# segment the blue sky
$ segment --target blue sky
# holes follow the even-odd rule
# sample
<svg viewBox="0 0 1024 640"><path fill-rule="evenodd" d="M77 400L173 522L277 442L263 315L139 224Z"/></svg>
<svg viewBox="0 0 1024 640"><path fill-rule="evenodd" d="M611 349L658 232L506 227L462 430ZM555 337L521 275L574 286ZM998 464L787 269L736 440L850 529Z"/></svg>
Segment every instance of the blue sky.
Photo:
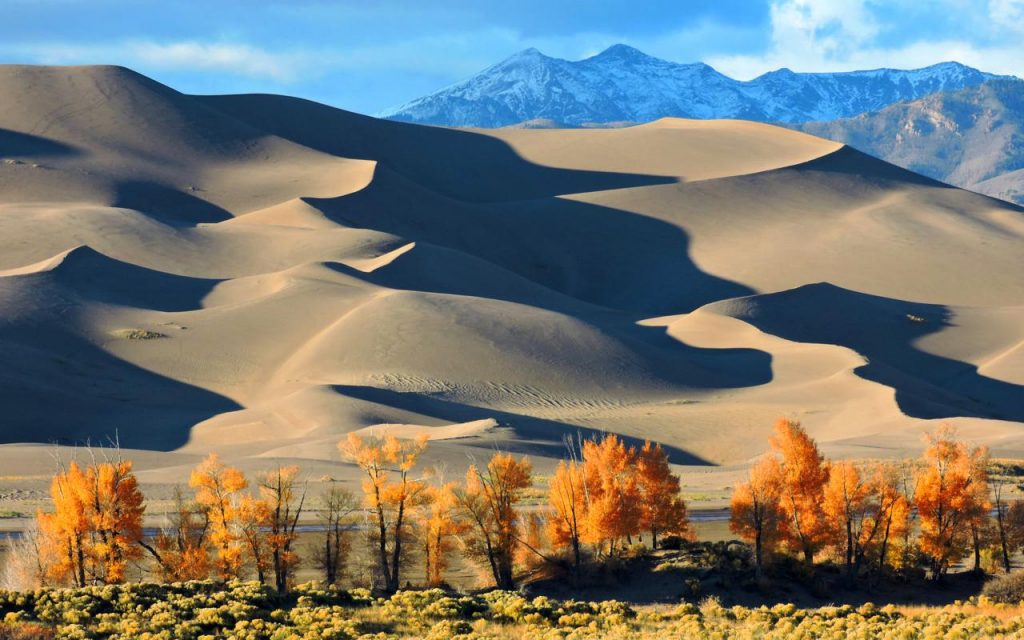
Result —
<svg viewBox="0 0 1024 640"><path fill-rule="evenodd" d="M0 62L63 64L111 63L128 66L189 93L275 92L296 95L371 114L458 81L524 48L535 47L552 56L576 60L623 41L652 55L680 62L705 61L730 76L746 79L782 66L798 71L834 71L888 66L908 68L954 59L987 71L1024 76L1024 0L683 0L667 1L449 0L389 1L241 0L202 1L166 0L0 0Z"/></svg>

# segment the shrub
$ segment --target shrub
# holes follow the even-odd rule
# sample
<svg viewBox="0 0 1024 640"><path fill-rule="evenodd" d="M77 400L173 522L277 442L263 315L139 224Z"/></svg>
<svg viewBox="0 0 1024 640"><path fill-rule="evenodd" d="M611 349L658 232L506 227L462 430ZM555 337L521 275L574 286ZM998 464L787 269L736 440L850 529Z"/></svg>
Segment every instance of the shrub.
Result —
<svg viewBox="0 0 1024 640"><path fill-rule="evenodd" d="M1015 604L1019 604L1024 601L1024 571L1019 571L994 577L983 586L982 594L991 600L998 603Z"/></svg>

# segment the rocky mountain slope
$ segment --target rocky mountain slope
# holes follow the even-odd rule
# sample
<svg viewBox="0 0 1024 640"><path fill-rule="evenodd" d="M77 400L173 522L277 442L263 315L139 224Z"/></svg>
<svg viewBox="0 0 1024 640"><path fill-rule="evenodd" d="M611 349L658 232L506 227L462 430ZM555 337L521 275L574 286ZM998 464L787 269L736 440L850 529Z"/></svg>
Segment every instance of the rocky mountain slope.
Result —
<svg viewBox="0 0 1024 640"><path fill-rule="evenodd" d="M846 143L893 163L938 180L1000 198L1024 203L1024 81L1009 79L989 81L977 86L951 92L941 92L920 99L893 104L878 111L844 119L795 125L800 130Z"/></svg>

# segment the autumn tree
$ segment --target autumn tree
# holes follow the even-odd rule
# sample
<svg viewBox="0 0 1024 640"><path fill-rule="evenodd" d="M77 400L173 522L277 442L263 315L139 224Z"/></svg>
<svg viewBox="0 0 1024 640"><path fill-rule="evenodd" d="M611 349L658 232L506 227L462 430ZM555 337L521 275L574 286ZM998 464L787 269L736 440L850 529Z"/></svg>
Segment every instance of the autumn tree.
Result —
<svg viewBox="0 0 1024 640"><path fill-rule="evenodd" d="M658 534L663 533L688 538L694 537L689 527L686 504L681 495L680 478L671 472L667 455L659 443L654 445L647 440L636 456L636 474L641 506L640 519L640 526L651 532L652 548L657 548Z"/></svg>
<svg viewBox="0 0 1024 640"><path fill-rule="evenodd" d="M863 545L870 542L870 534L875 532L871 524L873 490L869 483L863 480L860 471L853 463L847 461L833 464L823 491L823 501L822 508L831 532L832 545L843 559L846 575L851 580L856 576L863 553Z"/></svg>
<svg viewBox="0 0 1024 640"><path fill-rule="evenodd" d="M266 510L265 521L267 529L266 534L271 566L274 574L275 587L279 593L285 593L299 561L299 558L293 547L297 539L296 529L305 503L306 488L297 486L298 467L293 465L285 467L278 467L261 475L259 479L259 491Z"/></svg>
<svg viewBox="0 0 1024 640"><path fill-rule="evenodd" d="M984 510L977 484L985 482L978 470L985 453L979 448L970 449L962 442L955 439L955 432L948 428L943 428L927 436L927 445L922 458L923 463L917 474L914 501L920 518L921 534L920 542L922 550L930 558L933 577L939 581L951 564L964 556L971 543L971 526L979 511Z"/></svg>
<svg viewBox="0 0 1024 640"><path fill-rule="evenodd" d="M587 496L584 473L581 465L575 460L560 462L549 484L548 500L552 512L547 520L548 537L555 549L569 549L572 554L574 579L578 579L582 560L582 551L583 529L588 520L587 507Z"/></svg>
<svg viewBox="0 0 1024 640"><path fill-rule="evenodd" d="M467 550L472 556L482 559L490 568L498 589L508 590L514 589L514 561L516 548L520 541L520 524L516 506L532 483L532 465L526 457L518 461L510 454L496 453L483 470L472 464L466 474L465 484L455 492L456 499L462 511L472 528L471 533L467 537Z"/></svg>
<svg viewBox="0 0 1024 640"><path fill-rule="evenodd" d="M971 484L970 489L972 494L968 508L968 526L970 531L974 562L972 571L979 573L983 571L982 564L982 550L991 546L995 539L995 532L991 526L989 514L992 507L990 500L990 482L988 476L989 456L987 448L980 448L972 453L970 462Z"/></svg>
<svg viewBox="0 0 1024 640"><path fill-rule="evenodd" d="M731 500L730 531L753 543L757 575L761 575L767 559L773 552L784 535L788 520L785 512L780 505L783 495L783 471L778 459L773 455L767 455L751 468L747 481L736 485Z"/></svg>
<svg viewBox="0 0 1024 640"><path fill-rule="evenodd" d="M351 546L349 535L352 514L359 508L359 501L347 488L332 485L320 499L321 509L319 517L323 527L323 535L320 543L314 552L314 561L323 574L326 584L337 584L344 575Z"/></svg>
<svg viewBox="0 0 1024 640"><path fill-rule="evenodd" d="M209 520L207 511L188 499L180 487L175 487L173 505L173 509L166 514L167 524L160 530L151 544L144 542L140 543L155 557L159 578L165 582L176 582L192 580L202 580L208 578L210 570L209 549Z"/></svg>
<svg viewBox="0 0 1024 640"><path fill-rule="evenodd" d="M427 585L431 587L443 586L446 571L458 537L467 531L469 525L454 511L458 503L455 493L456 483L446 483L436 487L429 487L426 492L425 506L421 509L420 522L424 552L424 566Z"/></svg>
<svg viewBox="0 0 1024 640"><path fill-rule="evenodd" d="M902 540L910 531L910 502L902 483L903 473L899 465L890 463L878 463L874 468L870 483L873 504L862 532L860 544L860 556L856 562L859 567L869 555L875 559L877 569L880 573L889 563L890 553L894 541Z"/></svg>
<svg viewBox="0 0 1024 640"><path fill-rule="evenodd" d="M129 461L118 459L110 462L94 463L83 468L74 462L55 476L51 484L51 494L54 504L54 513L38 513L38 523L42 538L40 547L47 558L51 558L47 573L56 582L70 581L77 586L83 586L89 582L112 584L124 581L127 564L141 555L142 519L145 510L144 499Z"/></svg>
<svg viewBox="0 0 1024 640"><path fill-rule="evenodd" d="M195 501L208 513L210 542L216 555L214 565L218 577L223 581L239 577L243 561L244 541L241 530L242 502L248 483L243 473L237 469L224 465L217 454L212 453L192 471L189 483L195 492Z"/></svg>
<svg viewBox="0 0 1024 640"><path fill-rule="evenodd" d="M37 510L37 520L41 538L41 547L43 558L48 560L46 570L47 578L59 584L69 583L82 588L87 584L88 519L81 489L87 482L84 472L73 460L67 467L56 474L51 481L50 492L54 508L52 514Z"/></svg>
<svg viewBox="0 0 1024 640"><path fill-rule="evenodd" d="M639 533L642 513L641 497L636 469L636 449L628 446L615 434L607 434L600 440L587 440L583 445L584 472L587 494L587 521L583 531L585 541L596 546L599 553L603 553L606 545L608 556L614 555L618 541L627 540Z"/></svg>
<svg viewBox="0 0 1024 640"><path fill-rule="evenodd" d="M256 572L257 581L266 585L267 576L271 566L270 549L270 542L268 534L271 518L270 508L266 501L250 494L243 494L240 499L236 513L236 519L235 524L238 537L244 550Z"/></svg>
<svg viewBox="0 0 1024 640"><path fill-rule="evenodd" d="M797 422L783 418L777 421L774 435L770 439L771 448L781 457L783 477L781 506L787 517L786 540L788 546L803 553L805 565L809 568L813 566L814 556L828 540L829 530L823 508L823 492L829 477L829 468L815 442Z"/></svg>
<svg viewBox="0 0 1024 640"><path fill-rule="evenodd" d="M427 445L426 434L414 440L401 440L391 435L382 438L372 437L364 438L351 432L339 445L340 450L362 470L364 475L363 488L366 503L375 521L376 563L384 584L384 590L392 594L399 589L403 552L403 543L408 536L408 520L413 509L423 502L426 484L412 475L417 462Z"/></svg>
<svg viewBox="0 0 1024 640"><path fill-rule="evenodd" d="M138 543L142 540L142 521L145 508L145 502L130 461L120 459L112 462L94 463L87 468L85 476L87 481L83 498L91 537L91 554L95 561L96 580L106 584L123 583L128 562L142 556L142 550Z"/></svg>

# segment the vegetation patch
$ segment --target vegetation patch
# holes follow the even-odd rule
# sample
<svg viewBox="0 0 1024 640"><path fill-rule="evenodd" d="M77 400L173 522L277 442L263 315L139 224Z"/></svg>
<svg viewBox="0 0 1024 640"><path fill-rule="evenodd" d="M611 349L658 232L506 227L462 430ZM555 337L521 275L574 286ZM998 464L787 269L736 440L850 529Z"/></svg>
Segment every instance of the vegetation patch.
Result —
<svg viewBox="0 0 1024 640"><path fill-rule="evenodd" d="M167 334L162 333L146 329L138 328L130 328L126 329L122 329L111 332L114 336L122 339L133 340L150 340L168 338Z"/></svg>

